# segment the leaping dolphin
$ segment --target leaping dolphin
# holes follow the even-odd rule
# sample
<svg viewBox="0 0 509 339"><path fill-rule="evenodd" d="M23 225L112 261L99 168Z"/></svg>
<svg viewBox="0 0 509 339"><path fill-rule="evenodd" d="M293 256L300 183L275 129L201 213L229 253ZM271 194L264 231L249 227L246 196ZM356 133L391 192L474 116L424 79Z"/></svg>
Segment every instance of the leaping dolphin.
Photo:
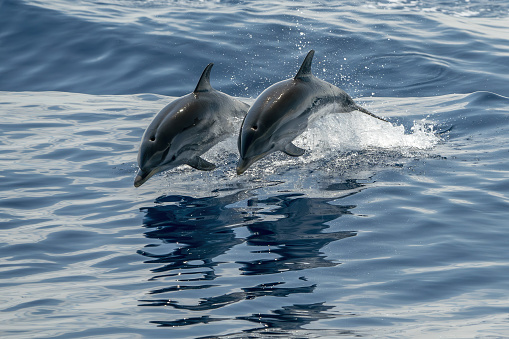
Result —
<svg viewBox="0 0 509 339"><path fill-rule="evenodd" d="M155 174L162 171L184 164L200 170L211 171L217 166L200 157L212 147L235 132L236 128L233 124L233 118L242 118L249 109L248 105L212 88L210 84L210 71L214 63L210 63L204 70L194 91L173 101L160 111L148 127L143 135L138 155L139 170L134 181L134 186L139 187Z"/></svg>
<svg viewBox="0 0 509 339"><path fill-rule="evenodd" d="M381 120L386 121L363 108L357 105L347 93L335 86L314 76L311 71L311 65L315 50L311 50L307 55L295 77L273 84L259 95L243 120L238 140L238 146L240 157L237 167L237 174L243 174L253 163L271 153L281 151L291 156L302 156L305 151L291 143L294 139L305 131L311 119L317 117L317 112L321 111L324 106L331 105L331 113L344 113L357 110Z"/></svg>

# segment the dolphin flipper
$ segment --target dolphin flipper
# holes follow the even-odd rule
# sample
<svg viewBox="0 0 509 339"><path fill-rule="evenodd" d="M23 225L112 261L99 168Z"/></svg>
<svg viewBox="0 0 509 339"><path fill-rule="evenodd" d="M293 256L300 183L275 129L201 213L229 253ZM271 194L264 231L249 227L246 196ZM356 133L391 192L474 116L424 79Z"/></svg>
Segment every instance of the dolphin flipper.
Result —
<svg viewBox="0 0 509 339"><path fill-rule="evenodd" d="M283 152L290 156L296 157L301 156L305 153L305 150L296 146L293 143L289 142L291 143L287 144L283 150Z"/></svg>
<svg viewBox="0 0 509 339"><path fill-rule="evenodd" d="M199 170L208 171L214 170L217 166L215 164L211 163L204 159L200 157L196 156L188 161L187 164L192 167Z"/></svg>

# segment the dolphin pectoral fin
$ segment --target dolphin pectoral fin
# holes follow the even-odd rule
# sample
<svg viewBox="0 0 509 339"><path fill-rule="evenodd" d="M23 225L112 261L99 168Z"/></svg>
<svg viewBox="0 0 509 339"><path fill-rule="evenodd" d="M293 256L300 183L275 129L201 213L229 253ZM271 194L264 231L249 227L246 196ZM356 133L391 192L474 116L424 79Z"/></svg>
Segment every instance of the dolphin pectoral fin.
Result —
<svg viewBox="0 0 509 339"><path fill-rule="evenodd" d="M288 143L282 151L288 155L295 157L302 156L305 152L305 150L296 146L292 143L290 141L289 145Z"/></svg>
<svg viewBox="0 0 509 339"><path fill-rule="evenodd" d="M187 162L188 165L196 169L206 171L210 171L215 169L216 165L198 156L191 159Z"/></svg>

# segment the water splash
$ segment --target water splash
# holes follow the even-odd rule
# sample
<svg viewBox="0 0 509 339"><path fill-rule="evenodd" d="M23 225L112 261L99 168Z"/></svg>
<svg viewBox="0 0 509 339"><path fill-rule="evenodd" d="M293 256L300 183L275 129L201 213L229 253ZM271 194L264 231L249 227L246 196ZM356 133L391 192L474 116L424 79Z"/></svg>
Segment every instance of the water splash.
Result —
<svg viewBox="0 0 509 339"><path fill-rule="evenodd" d="M387 123L357 112L350 112L352 113L331 114L313 122L308 130L300 137L295 141L302 147L320 151L320 149L328 149L335 152L340 151L360 150L374 148L398 150L403 154L407 154L410 150L424 150L432 148L439 140L434 130L434 126L423 120L414 121L413 125L410 129L410 133L406 133L404 126L392 123Z"/></svg>

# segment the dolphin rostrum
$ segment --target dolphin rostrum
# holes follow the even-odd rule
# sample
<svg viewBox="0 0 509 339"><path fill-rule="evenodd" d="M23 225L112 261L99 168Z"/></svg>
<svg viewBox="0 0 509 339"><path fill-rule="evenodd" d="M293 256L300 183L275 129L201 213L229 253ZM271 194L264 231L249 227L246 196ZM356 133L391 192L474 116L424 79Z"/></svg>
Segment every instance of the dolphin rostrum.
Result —
<svg viewBox="0 0 509 339"><path fill-rule="evenodd" d="M324 106L331 105L331 113L344 113L357 110L381 120L386 121L363 108L357 105L347 93L335 86L314 76L311 72L311 65L315 50L311 50L307 55L295 77L273 84L259 95L249 110L243 121L238 140L238 146L240 157L237 168L237 174L243 174L253 163L271 153L281 151L291 156L302 156L305 151L291 143L294 139L305 131L310 121L318 116L317 112L323 112Z"/></svg>
<svg viewBox="0 0 509 339"><path fill-rule="evenodd" d="M210 72L213 65L211 62L204 70L194 91L173 101L161 110L150 124L143 135L138 155L139 170L134 181L134 186L139 187L155 174L162 171L185 164L197 169L207 171L215 169L215 165L200 157L212 147L235 132L234 118L241 119L249 109L248 105L212 88L210 84Z"/></svg>

